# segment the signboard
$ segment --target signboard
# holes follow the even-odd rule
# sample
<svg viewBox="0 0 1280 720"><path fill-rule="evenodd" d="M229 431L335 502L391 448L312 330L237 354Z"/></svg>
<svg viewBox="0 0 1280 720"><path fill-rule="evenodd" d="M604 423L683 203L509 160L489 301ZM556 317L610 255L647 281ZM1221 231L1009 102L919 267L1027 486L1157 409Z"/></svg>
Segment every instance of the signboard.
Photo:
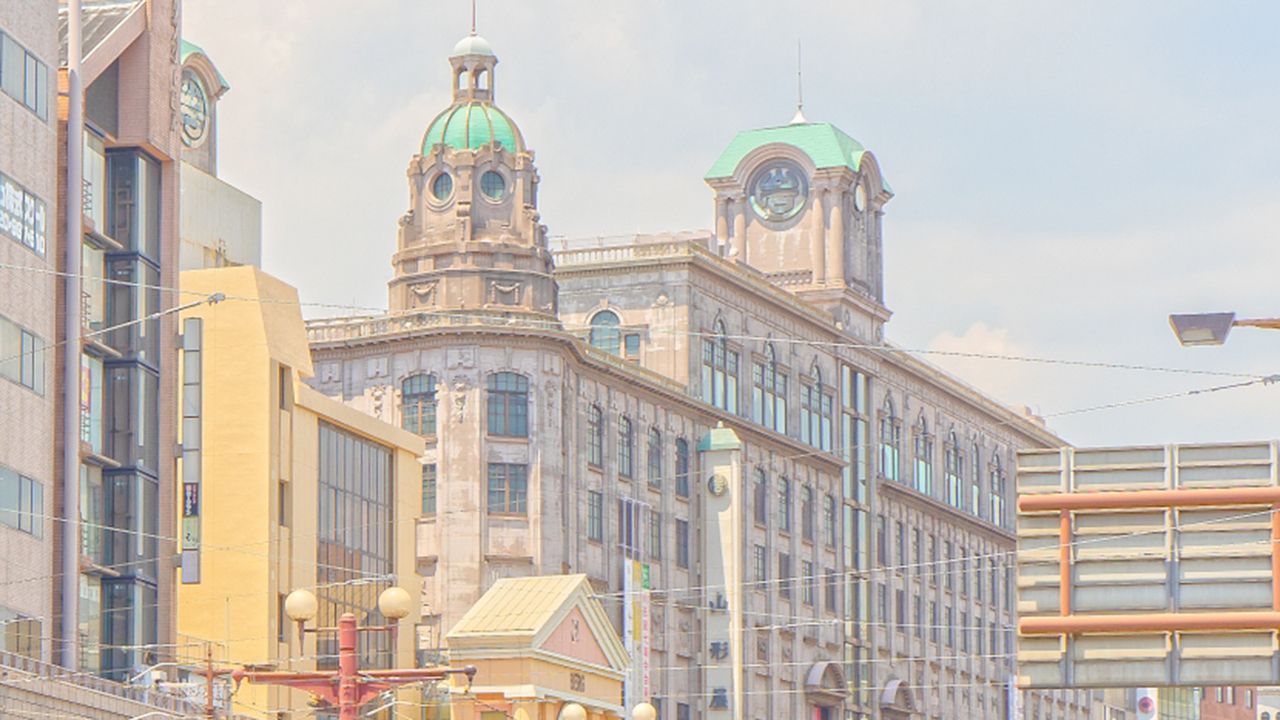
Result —
<svg viewBox="0 0 1280 720"><path fill-rule="evenodd" d="M43 257L46 253L48 222L46 202L41 199L8 176L0 174L0 233L7 236Z"/></svg>
<svg viewBox="0 0 1280 720"><path fill-rule="evenodd" d="M1280 484L1277 477L1277 442L1023 451L1018 454L1018 686L1022 689L1280 684L1280 585L1276 581L1280 560Z"/></svg>

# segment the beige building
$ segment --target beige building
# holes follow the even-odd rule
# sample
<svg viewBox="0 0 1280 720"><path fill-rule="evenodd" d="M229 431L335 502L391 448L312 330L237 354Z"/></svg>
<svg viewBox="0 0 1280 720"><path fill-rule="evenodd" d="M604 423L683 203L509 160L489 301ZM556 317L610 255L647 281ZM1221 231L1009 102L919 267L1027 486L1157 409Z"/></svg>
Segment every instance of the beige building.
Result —
<svg viewBox="0 0 1280 720"><path fill-rule="evenodd" d="M326 397L299 381L313 372L295 289L253 267L185 271L182 276L184 302L223 292L229 299L184 311L184 449L182 488L183 575L178 594L178 630L184 636L212 641L223 659L241 665L297 670L324 669L336 659L336 636L309 636L304 648L284 611L284 598L294 589L311 589L321 602L314 625L333 628L342 612L355 612L361 625L385 624L374 608L380 591L398 583L417 601L421 585L416 581L415 526L420 511L422 438ZM307 708L306 693L248 683L235 696L236 710L261 717ZM366 667L413 667L416 647L412 614L396 648L385 633L364 641L361 662ZM199 658L201 648L190 648L185 654Z"/></svg>
<svg viewBox="0 0 1280 720"><path fill-rule="evenodd" d="M494 104L496 57L482 37L460 41L450 59L454 102L431 122L408 171L411 207L401 220L388 315L314 320L308 324L316 390L426 438L416 552L424 606L419 635L427 659L444 650L442 639L489 587L502 578L561 573L586 573L632 657L623 706L649 698L671 720L1005 717L1025 699L1012 688L1012 458L1016 449L1064 444L1036 419L1014 412L884 340L882 217L892 193L873 155L833 125L804 122L739 133L708 171L715 230L548 246L537 208L538 174L520 129ZM1043 694L1025 698L1039 719L1088 717L1084 694Z"/></svg>
<svg viewBox="0 0 1280 720"><path fill-rule="evenodd" d="M11 560L0 564L0 623L4 630L3 651L48 660L54 634L53 585L49 579L57 526L48 516L54 509L53 488L57 481L54 462L56 383L53 366L43 349L54 342L57 332L56 296L59 288L54 274L61 245L53 238L58 189L57 142L57 2L52 0L0 4L0 265L0 355L0 503L0 556Z"/></svg>

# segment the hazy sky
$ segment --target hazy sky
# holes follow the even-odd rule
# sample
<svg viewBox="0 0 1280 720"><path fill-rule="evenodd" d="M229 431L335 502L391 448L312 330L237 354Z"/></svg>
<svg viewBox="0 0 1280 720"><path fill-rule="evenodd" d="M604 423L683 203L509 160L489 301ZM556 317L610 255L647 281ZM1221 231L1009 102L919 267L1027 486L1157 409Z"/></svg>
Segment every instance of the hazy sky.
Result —
<svg viewBox="0 0 1280 720"><path fill-rule="evenodd" d="M872 150L897 194L886 208L884 232L889 339L900 346L1259 375L1280 374L1280 331L1237 329L1223 348L1180 348L1167 324L1169 312L1233 310L1245 317L1280 315L1280 45L1280 4L1259 2L1092 1L1050 2L838 1L480 0L479 30L499 56L495 100L520 126L541 171L540 210L552 236L576 237L711 227L713 195L701 178L737 130L787 123L795 111L796 39L803 40L805 115L838 126ZM232 86L220 104L220 176L264 201L264 269L297 286L304 300L384 308L398 217L409 207L405 171L431 119L450 102L447 54L469 30L470 4L464 0L185 0L184 35L204 48ZM1056 413L1234 383L1231 377L927 356L1007 403L1029 405L1069 442L1082 445L1280 438L1279 390L1258 386L1072 415Z"/></svg>

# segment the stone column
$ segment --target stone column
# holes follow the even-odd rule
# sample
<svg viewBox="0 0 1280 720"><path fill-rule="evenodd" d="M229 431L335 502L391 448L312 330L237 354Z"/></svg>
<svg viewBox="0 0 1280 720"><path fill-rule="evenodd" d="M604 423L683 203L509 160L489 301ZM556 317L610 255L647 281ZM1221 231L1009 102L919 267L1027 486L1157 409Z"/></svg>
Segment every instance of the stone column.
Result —
<svg viewBox="0 0 1280 720"><path fill-rule="evenodd" d="M813 206L810 211L810 265L812 269L811 282L816 284L826 281L826 265L824 256L825 232L825 215L829 190L816 188L813 192Z"/></svg>
<svg viewBox="0 0 1280 720"><path fill-rule="evenodd" d="M842 190L831 191L834 199L830 204L830 231L827 237L826 249L827 267L824 279L828 282L835 281L843 285L846 281L846 274L844 266L845 252L845 237L843 211L844 205L844 194Z"/></svg>
<svg viewBox="0 0 1280 720"><path fill-rule="evenodd" d="M723 197L716 198L716 215L715 236L717 243L716 251L719 253L723 252L722 248L728 241L728 199Z"/></svg>
<svg viewBox="0 0 1280 720"><path fill-rule="evenodd" d="M734 232L731 242L733 249L737 250L735 260L738 262L747 263L746 222L747 201L745 197L732 201L731 207L733 212Z"/></svg>

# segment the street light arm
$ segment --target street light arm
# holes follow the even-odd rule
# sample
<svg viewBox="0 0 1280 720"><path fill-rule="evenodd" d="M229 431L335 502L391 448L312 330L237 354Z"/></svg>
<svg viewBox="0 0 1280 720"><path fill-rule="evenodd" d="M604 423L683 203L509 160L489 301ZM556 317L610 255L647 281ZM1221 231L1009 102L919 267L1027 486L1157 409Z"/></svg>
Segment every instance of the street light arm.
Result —
<svg viewBox="0 0 1280 720"><path fill-rule="evenodd" d="M1251 327L1255 327L1271 329L1280 329L1280 318L1258 318L1256 319L1239 319L1232 322L1233 326Z"/></svg>

